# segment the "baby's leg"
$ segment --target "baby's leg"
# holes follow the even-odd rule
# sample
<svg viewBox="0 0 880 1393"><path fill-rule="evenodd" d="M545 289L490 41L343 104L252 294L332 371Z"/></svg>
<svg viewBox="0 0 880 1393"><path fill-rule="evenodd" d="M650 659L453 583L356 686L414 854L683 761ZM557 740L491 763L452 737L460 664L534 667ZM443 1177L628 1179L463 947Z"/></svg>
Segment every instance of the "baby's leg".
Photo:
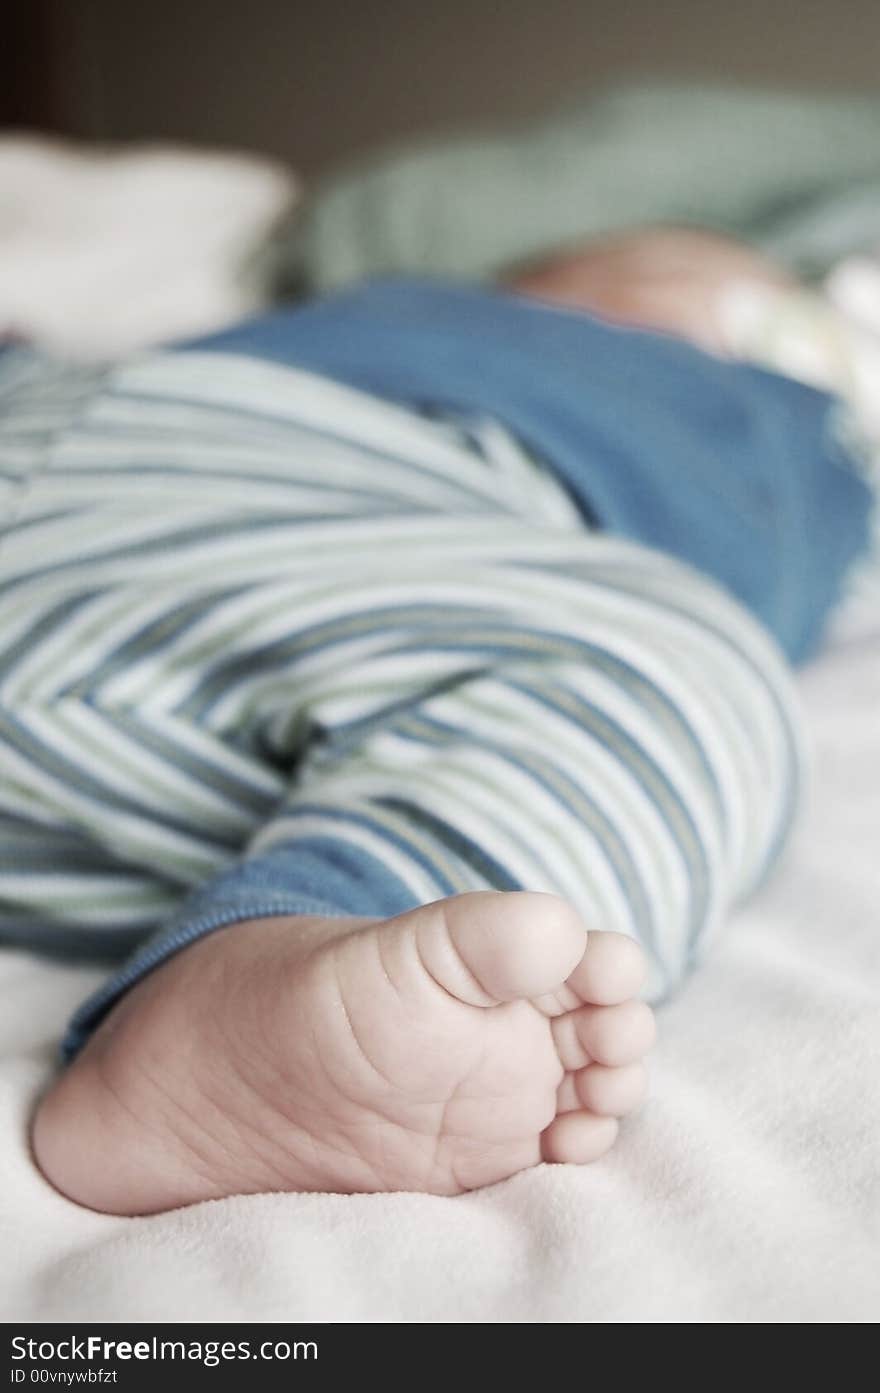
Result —
<svg viewBox="0 0 880 1393"><path fill-rule="evenodd" d="M755 882L787 827L795 778L787 679L757 628L699 578L654 555L583 534L560 488L511 448L485 460L408 414L298 373L183 354L120 370L94 400L86 383L58 406L56 388L13 383L19 416L3 410L4 469L25 471L0 560L5 799L10 855L0 869L0 934L9 940L82 948L140 939L192 885L204 887L80 1014L72 1044L85 1046L37 1112L34 1148L49 1178L79 1201L126 1214L253 1189L427 1189L447 1193L500 1178L541 1158L585 1160L603 1151L641 1086L637 1060L651 1038L648 1018L629 1001L640 977L631 937L648 949L654 998L679 978L731 900Z"/></svg>
<svg viewBox="0 0 880 1393"><path fill-rule="evenodd" d="M393 564L396 599L385 578L346 588L339 614L325 609L321 649L291 687L281 679L255 693L267 752L299 759L287 799L253 839L245 862L209 884L80 1016L83 1032L113 1008L40 1108L34 1133L37 1159L59 1189L96 1208L129 1214L255 1190L425 1190L446 1195L501 1179L541 1159L586 1161L604 1152L642 1088L641 1056L653 1038L648 1009L632 1000L643 979L635 937L648 952L651 997L664 993L689 968L724 913L763 874L789 824L798 774L790 692L783 665L757 626L702 578L657 555L607 539L526 531L494 564L448 566L427 538L414 561Z"/></svg>

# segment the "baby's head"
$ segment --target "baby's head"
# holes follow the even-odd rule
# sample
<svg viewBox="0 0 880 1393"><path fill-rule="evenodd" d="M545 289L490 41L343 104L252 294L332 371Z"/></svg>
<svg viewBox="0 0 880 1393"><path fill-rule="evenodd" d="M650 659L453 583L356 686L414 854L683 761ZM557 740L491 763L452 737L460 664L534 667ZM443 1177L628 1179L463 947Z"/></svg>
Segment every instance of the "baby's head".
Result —
<svg viewBox="0 0 880 1393"><path fill-rule="evenodd" d="M505 282L514 291L553 303L592 312L610 320L680 335L709 351L723 354L727 349L724 331L723 300L739 285L761 285L785 290L795 284L785 270L744 243L712 232L685 228L651 228L613 236L557 252L551 257L513 271Z"/></svg>

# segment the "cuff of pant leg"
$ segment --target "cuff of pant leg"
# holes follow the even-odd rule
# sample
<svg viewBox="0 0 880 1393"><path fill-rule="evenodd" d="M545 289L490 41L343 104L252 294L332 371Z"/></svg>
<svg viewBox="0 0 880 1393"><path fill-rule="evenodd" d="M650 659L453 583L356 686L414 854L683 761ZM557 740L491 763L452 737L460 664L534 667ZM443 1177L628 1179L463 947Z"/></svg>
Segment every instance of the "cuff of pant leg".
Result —
<svg viewBox="0 0 880 1393"><path fill-rule="evenodd" d="M349 912L327 902L274 892L263 892L211 903L199 913L197 902L187 914L179 916L153 936L134 953L120 969L79 1007L71 1020L61 1045L61 1053L64 1061L70 1061L116 1003L128 990L152 971L187 946L214 931L241 920L295 914L343 918Z"/></svg>

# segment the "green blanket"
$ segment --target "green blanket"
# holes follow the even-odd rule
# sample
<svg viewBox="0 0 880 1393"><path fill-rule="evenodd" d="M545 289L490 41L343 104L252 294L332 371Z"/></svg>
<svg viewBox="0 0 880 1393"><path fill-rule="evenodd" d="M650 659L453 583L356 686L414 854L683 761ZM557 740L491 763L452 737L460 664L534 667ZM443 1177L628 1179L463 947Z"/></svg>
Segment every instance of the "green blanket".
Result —
<svg viewBox="0 0 880 1393"><path fill-rule="evenodd" d="M880 99L869 95L824 96L707 86L651 86L615 88L518 130L430 141L382 153L319 185L276 247L281 282L315 292L385 273L410 273L478 279L561 245L619 229L659 222L700 224L748 238L786 257L802 274L817 274L836 257L880 240Z"/></svg>

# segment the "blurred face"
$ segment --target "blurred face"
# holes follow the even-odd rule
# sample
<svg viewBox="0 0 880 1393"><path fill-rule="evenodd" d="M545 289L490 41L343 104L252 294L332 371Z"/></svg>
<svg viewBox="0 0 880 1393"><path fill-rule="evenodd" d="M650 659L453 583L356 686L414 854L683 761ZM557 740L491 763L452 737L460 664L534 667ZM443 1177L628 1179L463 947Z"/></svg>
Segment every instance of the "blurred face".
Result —
<svg viewBox="0 0 880 1393"><path fill-rule="evenodd" d="M551 259L511 274L505 283L516 292L634 326L681 335L707 351L723 354L726 350L720 306L724 296L738 285L756 283L785 289L795 284L785 271L747 245L721 235L699 230L658 228L623 234L559 253Z"/></svg>

